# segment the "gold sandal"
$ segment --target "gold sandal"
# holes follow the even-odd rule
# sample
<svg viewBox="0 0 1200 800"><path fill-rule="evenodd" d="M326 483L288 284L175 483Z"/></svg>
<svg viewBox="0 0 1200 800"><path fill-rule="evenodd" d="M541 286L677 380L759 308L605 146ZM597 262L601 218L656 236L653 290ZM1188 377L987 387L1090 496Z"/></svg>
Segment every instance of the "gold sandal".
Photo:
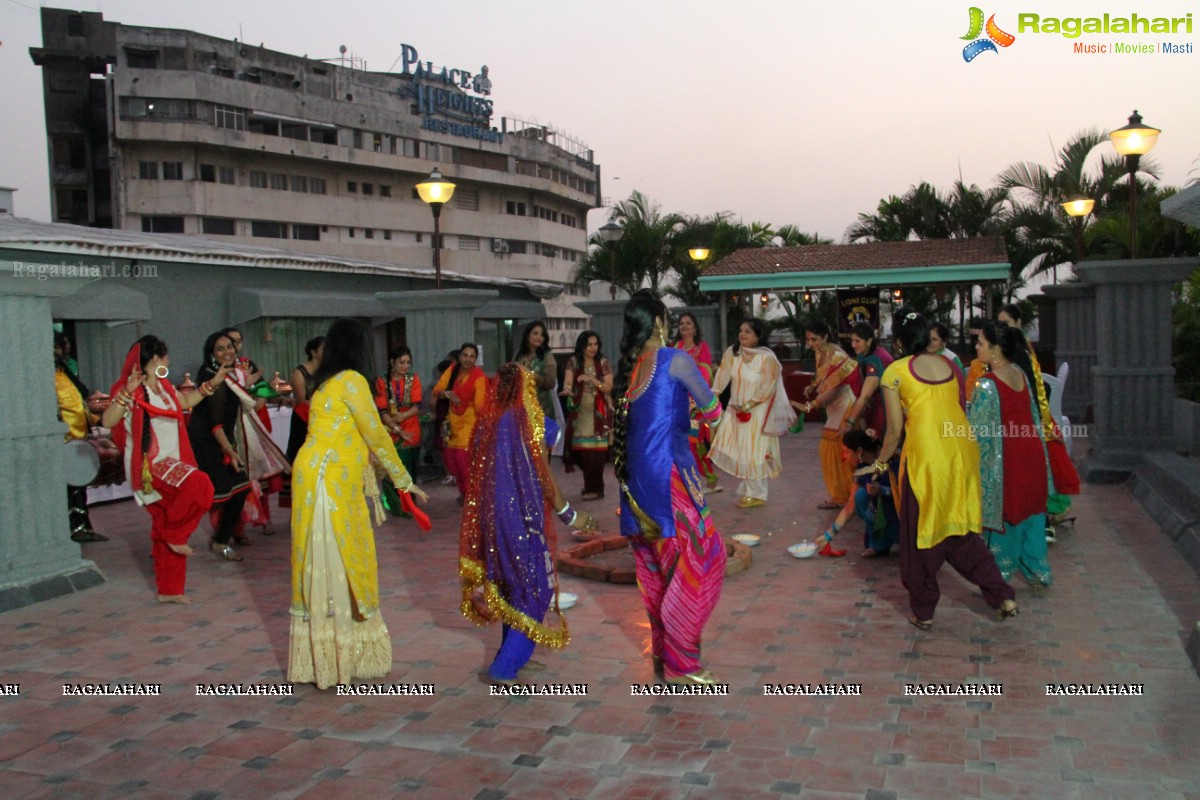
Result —
<svg viewBox="0 0 1200 800"><path fill-rule="evenodd" d="M223 544L216 542L212 542L210 548L213 552L225 560L236 562L242 561L243 557L236 552L233 547L227 544Z"/></svg>

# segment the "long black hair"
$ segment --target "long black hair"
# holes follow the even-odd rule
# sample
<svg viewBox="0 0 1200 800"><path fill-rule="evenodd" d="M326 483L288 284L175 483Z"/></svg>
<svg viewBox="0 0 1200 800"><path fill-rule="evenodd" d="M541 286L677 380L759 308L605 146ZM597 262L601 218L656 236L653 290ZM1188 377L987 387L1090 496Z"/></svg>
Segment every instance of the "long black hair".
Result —
<svg viewBox="0 0 1200 800"><path fill-rule="evenodd" d="M226 329L222 329L210 334L205 341L200 367L197 371L197 382L214 376L221 365L216 363L213 353L216 345L221 338L229 338Z"/></svg>
<svg viewBox="0 0 1200 800"><path fill-rule="evenodd" d="M643 346L656 333L654 321L656 317L666 323L668 316L667 308L652 290L643 289L633 294L624 309L624 323L620 348L620 359L614 381L614 396L617 402L613 426L613 446L615 474L620 484L624 484L628 479L628 465L626 455L626 439L628 424L629 400L627 396L632 377L632 371Z"/></svg>
<svg viewBox="0 0 1200 800"><path fill-rule="evenodd" d="M448 384L447 389L452 391L461 370L461 363L459 359L461 355L462 350L469 348L475 351L477 358L479 351L478 346L470 342L464 342L455 352L453 369L451 372Z"/></svg>
<svg viewBox="0 0 1200 800"><path fill-rule="evenodd" d="M598 375L600 372L600 363L604 357L602 349L602 341L598 333L592 330L585 330L578 335L575 344L574 353L575 365L577 372L582 373L584 368L585 352L590 338L594 336L597 340L598 348L595 358L595 364Z"/></svg>
<svg viewBox="0 0 1200 800"><path fill-rule="evenodd" d="M1006 323L985 320L980 327L980 333L990 344L998 346L1003 356L1021 369L1028 381L1030 392L1034 394L1036 383L1032 362L1029 353L1028 342L1020 328L1007 325Z"/></svg>
<svg viewBox="0 0 1200 800"><path fill-rule="evenodd" d="M518 361L527 355L531 355L536 359L543 359L549 351L549 339L548 330L544 322L540 320L536 320L527 324L522 331L520 343L517 354L514 360ZM529 344L528 339L533 330L538 327L542 328L543 342L535 351Z"/></svg>
<svg viewBox="0 0 1200 800"><path fill-rule="evenodd" d="M864 321L860 321L854 323L851 327L851 334L864 341L868 341L870 345L867 351L869 357L879 345L879 335L875 328L869 323Z"/></svg>
<svg viewBox="0 0 1200 800"><path fill-rule="evenodd" d="M897 343L901 346L903 355L917 356L927 351L930 339L928 323L924 316L909 307L902 307L894 312L892 324L893 335Z"/></svg>
<svg viewBox="0 0 1200 800"><path fill-rule="evenodd" d="M357 372L365 378L368 365L367 328L362 322L351 318L341 318L332 323L325 337L322 361L313 377L312 387L309 391L309 397L330 377L347 370Z"/></svg>
<svg viewBox="0 0 1200 800"><path fill-rule="evenodd" d="M325 340L325 336L319 336L311 339L305 344L304 348L307 359L312 359L323 344Z"/></svg>

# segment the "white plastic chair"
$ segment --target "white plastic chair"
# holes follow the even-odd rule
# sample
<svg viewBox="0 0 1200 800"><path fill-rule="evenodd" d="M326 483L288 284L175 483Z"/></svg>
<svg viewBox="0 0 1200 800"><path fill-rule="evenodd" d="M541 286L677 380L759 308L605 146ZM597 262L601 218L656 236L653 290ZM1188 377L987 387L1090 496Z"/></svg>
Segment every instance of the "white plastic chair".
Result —
<svg viewBox="0 0 1200 800"><path fill-rule="evenodd" d="M1049 394L1049 404L1051 416L1060 425L1064 443L1069 456L1071 453L1072 438L1069 418L1062 414L1062 401L1065 378L1042 373L1042 379ZM1060 376L1064 376L1069 371L1065 363L1059 370Z"/></svg>

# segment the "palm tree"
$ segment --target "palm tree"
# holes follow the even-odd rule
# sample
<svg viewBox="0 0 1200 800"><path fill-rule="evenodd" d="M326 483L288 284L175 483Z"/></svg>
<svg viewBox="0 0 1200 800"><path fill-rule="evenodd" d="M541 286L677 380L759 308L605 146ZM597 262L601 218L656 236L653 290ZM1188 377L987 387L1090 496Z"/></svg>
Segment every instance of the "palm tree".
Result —
<svg viewBox="0 0 1200 800"><path fill-rule="evenodd" d="M628 199L617 204L613 211L613 220L622 225L624 233L617 242L605 242L596 234L589 239L589 245L594 245L580 262L573 272L573 281L581 284L596 280L608 281L613 278L613 254L615 253L615 285L631 294L647 285L656 292L660 290L663 279L673 267L672 243L677 227L685 221L680 214L664 214L659 205L639 191L634 191Z"/></svg>
<svg viewBox="0 0 1200 800"><path fill-rule="evenodd" d="M1010 255L1017 259L1012 262L1018 272L1034 275L1048 271L1060 263L1081 261L1089 255L1086 237L1087 228L1094 223L1086 218L1071 218L1061 205L1071 199L1082 198L1094 200L1101 215L1106 204L1115 200L1113 189L1126 173L1124 163L1115 153L1106 150L1097 169L1088 171L1086 163L1093 150L1108 141L1108 132L1092 128L1073 135L1056 155L1052 170L1033 162L1022 162L1011 165L997 176L998 184L1009 193L1008 229L1014 234ZM1141 170L1153 176L1157 167L1148 159L1142 158Z"/></svg>

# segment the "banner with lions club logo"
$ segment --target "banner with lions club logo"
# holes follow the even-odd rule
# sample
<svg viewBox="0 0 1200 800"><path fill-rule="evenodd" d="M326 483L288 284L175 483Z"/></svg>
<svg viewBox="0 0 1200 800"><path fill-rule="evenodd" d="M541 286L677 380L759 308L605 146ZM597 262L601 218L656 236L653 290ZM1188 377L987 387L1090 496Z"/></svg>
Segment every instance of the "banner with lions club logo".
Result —
<svg viewBox="0 0 1200 800"><path fill-rule="evenodd" d="M858 322L865 322L878 332L880 323L879 287L863 287L850 289L837 289L838 338L841 344L851 353L849 338L852 325Z"/></svg>

